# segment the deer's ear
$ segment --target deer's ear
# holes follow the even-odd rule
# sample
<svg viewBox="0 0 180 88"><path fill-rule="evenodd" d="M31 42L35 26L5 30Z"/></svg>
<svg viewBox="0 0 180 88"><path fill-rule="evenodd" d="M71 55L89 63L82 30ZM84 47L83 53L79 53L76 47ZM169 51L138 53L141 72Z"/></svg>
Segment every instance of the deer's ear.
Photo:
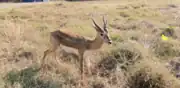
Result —
<svg viewBox="0 0 180 88"><path fill-rule="evenodd" d="M96 23L92 17L92 20L94 25L93 26L96 30L98 32L103 32L103 31Z"/></svg>

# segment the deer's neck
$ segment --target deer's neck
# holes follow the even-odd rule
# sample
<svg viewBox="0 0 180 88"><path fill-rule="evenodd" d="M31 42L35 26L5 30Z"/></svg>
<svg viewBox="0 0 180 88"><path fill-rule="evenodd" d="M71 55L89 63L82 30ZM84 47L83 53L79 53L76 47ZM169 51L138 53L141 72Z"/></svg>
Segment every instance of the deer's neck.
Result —
<svg viewBox="0 0 180 88"><path fill-rule="evenodd" d="M103 41L100 35L99 36L98 32L95 38L95 39L89 41L90 43L89 42L89 47L87 47L91 50L102 48L100 47L103 45Z"/></svg>

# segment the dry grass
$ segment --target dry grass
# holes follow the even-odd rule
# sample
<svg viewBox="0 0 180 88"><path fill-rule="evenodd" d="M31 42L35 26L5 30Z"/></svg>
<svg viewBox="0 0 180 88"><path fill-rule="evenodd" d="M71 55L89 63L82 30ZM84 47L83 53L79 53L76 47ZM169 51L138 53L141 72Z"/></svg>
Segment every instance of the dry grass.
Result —
<svg viewBox="0 0 180 88"><path fill-rule="evenodd" d="M180 1L176 0L169 2L170 0L122 0L118 1L98 1L76 2L69 2L63 1L47 3L41 3L33 5L24 6L15 8L14 6L7 8L0 9L0 40L1 44L0 49L0 70L1 68L0 85L1 88L79 88L78 85L80 76L79 69L79 63L78 65L76 50L62 46L57 52L61 62L59 64L50 56L48 56L47 67L44 72L40 71L38 68L44 50L48 48L49 31L50 32L58 29L75 33L91 38L95 36L95 31L92 27L90 17L92 16L102 25L101 15L107 15L109 25L110 35L113 41L113 44L109 46L105 44L100 50L87 52L85 55L87 62L86 64L91 66L90 69L93 74L86 75L86 79L88 83L87 88L145 88L143 87L151 88L180 88L180 81L165 67L165 63L172 59L180 56L180 37L178 33L179 31L179 11ZM170 40L166 41L162 41L160 37L162 33L170 37Z"/></svg>

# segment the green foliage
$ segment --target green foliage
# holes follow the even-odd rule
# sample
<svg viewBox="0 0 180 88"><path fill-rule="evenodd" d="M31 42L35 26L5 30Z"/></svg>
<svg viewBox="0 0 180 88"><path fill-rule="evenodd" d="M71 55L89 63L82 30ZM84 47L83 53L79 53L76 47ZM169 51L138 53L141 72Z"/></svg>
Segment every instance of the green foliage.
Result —
<svg viewBox="0 0 180 88"><path fill-rule="evenodd" d="M120 36L119 34L113 34L111 37L112 41L115 42L122 42L123 40Z"/></svg>
<svg viewBox="0 0 180 88"><path fill-rule="evenodd" d="M47 81L41 80L37 78L35 78L36 75L39 70L40 69L34 68L28 68L26 69L25 69L21 71L14 71L14 70L9 72L5 77L5 81L6 83L10 83L11 87L12 86L16 83L19 83L22 87L23 88L59 88L59 86L51 81Z"/></svg>
<svg viewBox="0 0 180 88"><path fill-rule="evenodd" d="M16 82L19 81L19 77L16 71L13 70L11 71L7 74L5 78L6 78L6 82L9 82L11 86L12 85Z"/></svg>

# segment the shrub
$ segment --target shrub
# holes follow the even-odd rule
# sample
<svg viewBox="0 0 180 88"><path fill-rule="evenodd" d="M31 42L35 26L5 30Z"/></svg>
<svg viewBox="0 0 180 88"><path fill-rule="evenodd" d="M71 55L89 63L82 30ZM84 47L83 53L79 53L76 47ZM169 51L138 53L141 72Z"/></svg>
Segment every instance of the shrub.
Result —
<svg viewBox="0 0 180 88"><path fill-rule="evenodd" d="M49 80L48 81L46 80L40 80L40 79L35 77L37 73L39 70L40 69L29 68L19 71L14 71L16 70L11 71L4 77L5 79L5 81L8 85L9 82L12 87L15 83L19 83L22 87L23 88L59 88L57 84L54 83Z"/></svg>
<svg viewBox="0 0 180 88"><path fill-rule="evenodd" d="M177 38L176 33L175 35L175 31L173 27L169 27L167 28L163 28L162 34L161 32L160 35L164 34L165 35L169 37L176 38Z"/></svg>
<svg viewBox="0 0 180 88"><path fill-rule="evenodd" d="M132 65L137 61L142 58L141 53L137 50L134 48L133 49L129 48L119 47L121 48L117 48L110 51L111 52L102 57L103 59L96 65L98 66L96 66L99 71L100 75L103 76L108 76L115 71L116 71L117 66L126 71L127 71L129 65Z"/></svg>
<svg viewBox="0 0 180 88"><path fill-rule="evenodd" d="M171 42L157 41L159 42L155 42L157 43L153 46L155 55L159 58L167 59L170 58L175 57L180 55L180 51L179 51L178 47L174 46L177 44L174 44Z"/></svg>
<svg viewBox="0 0 180 88"><path fill-rule="evenodd" d="M128 84L129 88L166 88L165 83L164 79L163 81L163 76L157 73L153 74L155 73L152 73L150 68L142 68L129 77L128 82Z"/></svg>
<svg viewBox="0 0 180 88"><path fill-rule="evenodd" d="M171 70L169 71L175 76L178 78L180 77L180 57L176 57L174 58L167 63L166 67Z"/></svg>

